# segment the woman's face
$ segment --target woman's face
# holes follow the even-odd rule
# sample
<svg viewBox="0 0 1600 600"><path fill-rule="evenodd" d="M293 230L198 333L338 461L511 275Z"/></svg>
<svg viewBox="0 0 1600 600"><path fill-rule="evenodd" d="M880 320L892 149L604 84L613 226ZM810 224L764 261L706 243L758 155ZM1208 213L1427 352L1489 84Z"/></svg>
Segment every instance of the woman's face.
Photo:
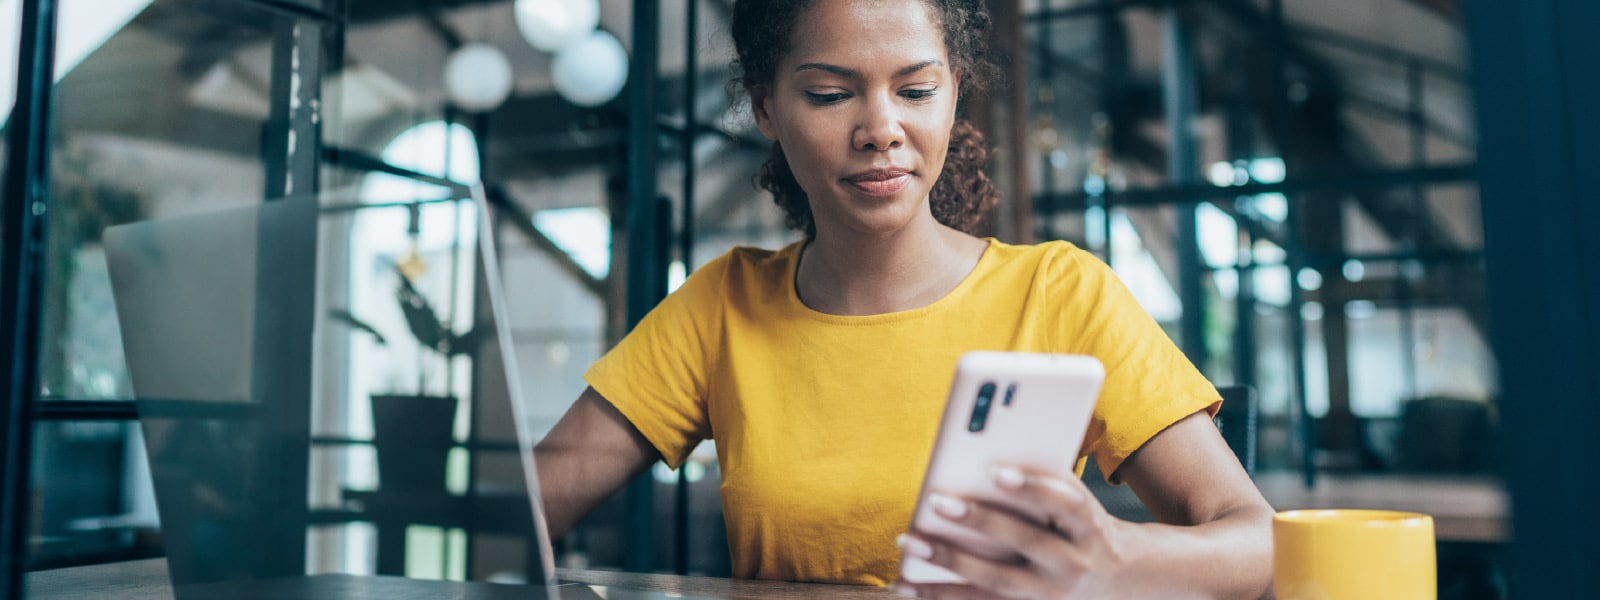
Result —
<svg viewBox="0 0 1600 600"><path fill-rule="evenodd" d="M927 196L943 168L957 101L958 77L952 72L943 34L923 0L818 0L797 22L791 34L791 49L778 63L773 84L753 93L754 112L762 134L781 143L796 179L807 195L820 237L847 230L878 235L899 230L916 218L932 219Z"/></svg>

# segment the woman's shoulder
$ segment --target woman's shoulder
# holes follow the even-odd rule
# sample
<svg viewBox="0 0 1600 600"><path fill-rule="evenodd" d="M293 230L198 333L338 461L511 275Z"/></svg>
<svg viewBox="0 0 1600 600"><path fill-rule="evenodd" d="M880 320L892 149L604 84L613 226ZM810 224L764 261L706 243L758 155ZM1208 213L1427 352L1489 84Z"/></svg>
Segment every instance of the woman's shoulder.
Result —
<svg viewBox="0 0 1600 600"><path fill-rule="evenodd" d="M796 242L777 249L772 249L750 246L734 246L706 266L718 263L716 267L731 275L753 276L765 278L782 277L784 273L791 269L800 249L802 242Z"/></svg>
<svg viewBox="0 0 1600 600"><path fill-rule="evenodd" d="M747 246L736 246L704 264L689 275L684 287L694 286L714 290L719 294L742 293L773 288L781 285L792 270L801 242L796 242L778 249L770 249Z"/></svg>
<svg viewBox="0 0 1600 600"><path fill-rule="evenodd" d="M721 256L718 260L724 260L729 268L750 269L761 271L768 271L788 266L797 254L803 242L795 242L777 249L773 249L751 246L734 246Z"/></svg>
<svg viewBox="0 0 1600 600"><path fill-rule="evenodd" d="M1042 242L1025 244L1013 244L993 238L988 238L992 248L1001 253L1023 256L1039 255L1044 256L1052 256L1082 251L1073 243L1063 240L1054 240Z"/></svg>
<svg viewBox="0 0 1600 600"><path fill-rule="evenodd" d="M1092 265L1100 262L1096 256L1068 241L1056 240L1030 244L1011 244L991 239L991 250L995 255L998 263L1033 270L1052 278L1082 274L1086 265Z"/></svg>

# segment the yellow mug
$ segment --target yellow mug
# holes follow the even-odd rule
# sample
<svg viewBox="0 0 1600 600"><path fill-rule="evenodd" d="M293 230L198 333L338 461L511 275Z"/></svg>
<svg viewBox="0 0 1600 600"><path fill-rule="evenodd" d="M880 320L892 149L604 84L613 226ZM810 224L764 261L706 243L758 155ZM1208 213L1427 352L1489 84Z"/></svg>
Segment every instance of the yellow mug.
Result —
<svg viewBox="0 0 1600 600"><path fill-rule="evenodd" d="M1437 591L1434 526L1432 518L1425 514L1376 510L1335 509L1331 510L1299 510L1279 512L1274 519L1274 581L1277 600L1436 600Z"/></svg>

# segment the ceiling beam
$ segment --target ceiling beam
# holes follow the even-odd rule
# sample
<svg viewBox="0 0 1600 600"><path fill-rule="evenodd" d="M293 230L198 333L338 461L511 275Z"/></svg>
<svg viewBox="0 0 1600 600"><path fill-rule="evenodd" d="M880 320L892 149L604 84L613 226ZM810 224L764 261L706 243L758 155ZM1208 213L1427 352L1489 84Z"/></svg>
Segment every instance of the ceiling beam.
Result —
<svg viewBox="0 0 1600 600"><path fill-rule="evenodd" d="M1408 0L1413 3L1419 5L1432 11L1454 24L1462 24L1462 18L1460 0Z"/></svg>
<svg viewBox="0 0 1600 600"><path fill-rule="evenodd" d="M533 246L555 262L557 267L597 298L604 300L608 297L609 284L605 278L598 278L591 274L570 254L541 230L533 222L533 215L519 203L501 186L491 184L485 189L488 202L492 208L501 212L506 218L503 222L509 223L513 228L524 235Z"/></svg>
<svg viewBox="0 0 1600 600"><path fill-rule="evenodd" d="M346 22L351 25L369 24L404 17L413 17L431 12L439 12L477 5L504 3L509 0L349 0L346 12Z"/></svg>

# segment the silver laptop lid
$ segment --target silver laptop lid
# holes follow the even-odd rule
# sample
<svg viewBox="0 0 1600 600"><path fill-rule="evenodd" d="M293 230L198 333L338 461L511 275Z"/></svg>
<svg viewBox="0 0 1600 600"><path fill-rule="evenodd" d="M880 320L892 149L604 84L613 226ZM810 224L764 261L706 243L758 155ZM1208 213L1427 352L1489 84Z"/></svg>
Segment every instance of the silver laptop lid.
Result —
<svg viewBox="0 0 1600 600"><path fill-rule="evenodd" d="M108 229L104 238L130 375L152 466L171 575L181 598L216 596L219 585L311 575L384 574L471 581L520 579L541 586L517 590L556 599L553 556L538 497L529 430L500 281L487 201L481 186L462 194L444 190L420 203L372 201L336 194L289 198L238 209L164 218Z"/></svg>

